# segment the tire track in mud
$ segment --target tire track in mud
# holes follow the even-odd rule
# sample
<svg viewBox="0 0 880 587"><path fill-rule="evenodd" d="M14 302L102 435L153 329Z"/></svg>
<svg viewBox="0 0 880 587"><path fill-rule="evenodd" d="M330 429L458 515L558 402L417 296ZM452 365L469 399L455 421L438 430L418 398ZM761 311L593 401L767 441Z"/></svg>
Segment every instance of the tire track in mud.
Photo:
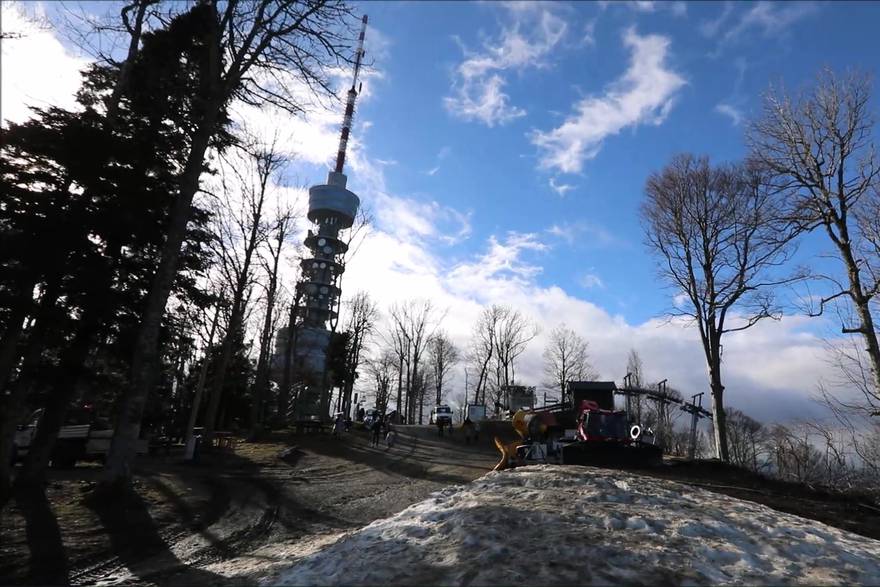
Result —
<svg viewBox="0 0 880 587"><path fill-rule="evenodd" d="M438 457L452 464L460 455L454 445L426 441L415 435L402 433L395 448L389 450L370 448L366 439L352 435L346 444L322 444L320 439L309 439L301 448L298 463L288 466L265 462L251 468L222 470L216 475L199 477L225 498L220 508L216 507L200 523L192 514L184 517L186 528L160 533L168 552L148 555L129 566L123 558L114 556L77 569L70 574L71 585L128 583L163 585L182 578L183 584L206 585L226 581L221 575L199 574L200 570L242 557L267 545L280 544L306 544L331 534L353 530L372 521L400 511L448 482L444 472L457 467L433 463Z"/></svg>

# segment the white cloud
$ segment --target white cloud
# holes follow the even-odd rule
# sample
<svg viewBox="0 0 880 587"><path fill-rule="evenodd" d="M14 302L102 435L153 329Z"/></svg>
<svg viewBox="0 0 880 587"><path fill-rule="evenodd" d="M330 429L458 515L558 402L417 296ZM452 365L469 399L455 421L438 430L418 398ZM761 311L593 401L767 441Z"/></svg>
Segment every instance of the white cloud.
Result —
<svg viewBox="0 0 880 587"><path fill-rule="evenodd" d="M447 310L442 325L461 349L466 349L473 326L483 306L494 303L507 305L519 310L542 329L528 347L517 366L517 378L521 383L541 386L544 379L542 353L551 330L563 321L589 341L591 359L603 379L619 380L623 374L629 349L637 346L644 361L647 381L669 380L670 384L688 395L708 389L705 364L696 328L681 320L654 319L633 324L591 302L570 294L555 284L540 285L541 267L527 258L545 253L547 246L535 234L509 233L503 237L489 236L485 248L470 259L451 265L443 261L432 248L417 239L401 240L381 230L370 235L356 258L348 264L344 288L350 294L361 289L371 292L384 308L396 301L420 298L429 299L440 309ZM727 335L724 341L724 372L727 402L762 420L779 420L804 415L812 409L807 399L815 390L816 382L827 375L828 367L821 361L822 343L815 337L800 331L807 322L802 318L786 318L779 322L768 321L749 331ZM462 388L464 364L459 364L449 384L452 393ZM580 276L581 287L601 288L601 279L589 273Z"/></svg>
<svg viewBox="0 0 880 587"><path fill-rule="evenodd" d="M503 29L497 40L485 42L482 51L472 52L463 47L466 59L455 68L451 95L444 98L444 106L452 115L467 121L478 121L490 127L507 123L526 114L525 110L510 103L510 97L504 90L507 81L505 75L509 71L519 72L529 68L546 67L548 57L557 47L567 31L567 22L542 5L511 3L506 6L513 21L511 25Z"/></svg>
<svg viewBox="0 0 880 587"><path fill-rule="evenodd" d="M687 4L683 1L679 0L673 1L665 0L661 1L647 0L627 0L625 1L600 1L598 4L602 10L612 6L626 7L635 12L644 13L654 13L663 10L669 10L674 16L679 17L687 15Z"/></svg>
<svg viewBox="0 0 880 587"><path fill-rule="evenodd" d="M547 169L554 169L568 173L580 172L585 160L596 157L605 138L616 134L625 128L643 123L660 124L665 118L672 106L677 92L686 83L680 75L668 68L666 61L670 42L668 37L657 35L639 36L632 27L625 31L623 38L624 45L631 50L630 64L625 73L608 87L603 95L586 97L574 106L575 113L568 117L562 125L549 131L534 131L530 138L542 153L540 167Z"/></svg>
<svg viewBox="0 0 880 587"><path fill-rule="evenodd" d="M714 19L706 20L702 21L699 26L699 31L705 36L711 38L717 35L722 25L732 13L733 9L733 3L729 1L725 2L722 10L718 17Z"/></svg>
<svg viewBox="0 0 880 587"><path fill-rule="evenodd" d="M595 28L598 18L593 18L586 22L584 26L583 31L582 43L591 46L595 46L596 42L595 37Z"/></svg>
<svg viewBox="0 0 880 587"><path fill-rule="evenodd" d="M684 17L687 13L687 6L686 2L679 0L669 4L671 10L673 14L678 17Z"/></svg>
<svg viewBox="0 0 880 587"><path fill-rule="evenodd" d="M578 282L581 286L587 289L596 288L604 288L604 284L601 278L597 275L593 273L587 272L579 277Z"/></svg>
<svg viewBox="0 0 880 587"><path fill-rule="evenodd" d="M718 40L717 47L709 56L718 57L726 47L748 38L750 33L757 32L768 38L784 38L789 28L797 22L818 12L819 4L811 1L801 2L773 2L761 1L754 3L740 3L739 6L748 6L749 8L736 17L731 18L734 12L734 3L726 2L723 10L716 19L701 22L699 30L705 37ZM730 21L732 25L724 31L724 25Z"/></svg>
<svg viewBox="0 0 880 587"><path fill-rule="evenodd" d="M565 197L565 194L570 191L576 189L576 186L568 184L558 183L557 182L555 177L551 177L549 180L549 186L561 197Z"/></svg>
<svg viewBox="0 0 880 587"><path fill-rule="evenodd" d="M0 52L2 56L2 83L0 87L0 115L3 121L23 122L32 116L28 106L46 107L52 105L67 108L76 108L74 96L81 83L80 72L89 61L68 51L49 29L37 23L46 19L41 4L27 5L16 2L1 2L0 7L0 20L3 32L16 35L0 41Z"/></svg>
<svg viewBox="0 0 880 587"><path fill-rule="evenodd" d="M446 159L451 152L451 147L447 146L443 146L439 151L436 157L437 164L426 172L427 175L432 176L436 175L439 171L441 167L440 164L444 159Z"/></svg>
<svg viewBox="0 0 880 587"><path fill-rule="evenodd" d="M726 103L720 103L715 106L714 110L719 113L729 118L734 126L739 126L744 117L741 111L733 105Z"/></svg>
<svg viewBox="0 0 880 587"><path fill-rule="evenodd" d="M554 224L548 228L546 232L565 241L569 246L579 243L596 247L605 247L612 246L621 247L630 246L627 242L616 236L610 231L602 226L585 220L570 222L566 221L559 224Z"/></svg>
<svg viewBox="0 0 880 587"><path fill-rule="evenodd" d="M751 29L759 29L765 37L779 34L796 22L807 16L814 14L818 9L818 5L813 2L789 2L779 3L762 1L754 4L742 17L736 26L730 29L725 35L725 41L734 39Z"/></svg>

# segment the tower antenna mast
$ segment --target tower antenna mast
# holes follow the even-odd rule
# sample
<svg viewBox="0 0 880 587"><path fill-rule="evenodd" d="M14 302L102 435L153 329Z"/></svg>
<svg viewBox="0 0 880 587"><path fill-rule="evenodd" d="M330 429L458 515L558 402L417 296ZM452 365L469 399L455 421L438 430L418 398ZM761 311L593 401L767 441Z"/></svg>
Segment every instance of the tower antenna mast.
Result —
<svg viewBox="0 0 880 587"><path fill-rule="evenodd" d="M347 144L357 96L362 86L358 87L358 78L363 56L365 52L363 48L366 28L368 21L368 16L364 15L362 19L362 26L359 37L358 42L354 68L353 81L352 85L347 95L347 99L335 169L335 173L342 173L344 167Z"/></svg>

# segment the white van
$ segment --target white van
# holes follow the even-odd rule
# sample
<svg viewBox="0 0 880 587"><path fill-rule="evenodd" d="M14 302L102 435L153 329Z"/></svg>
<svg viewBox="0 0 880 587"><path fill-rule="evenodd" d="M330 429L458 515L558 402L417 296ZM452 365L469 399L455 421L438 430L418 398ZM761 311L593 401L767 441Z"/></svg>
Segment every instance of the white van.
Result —
<svg viewBox="0 0 880 587"><path fill-rule="evenodd" d="M438 405L433 408L430 415L429 424L434 425L452 425L453 417L452 409L447 405Z"/></svg>

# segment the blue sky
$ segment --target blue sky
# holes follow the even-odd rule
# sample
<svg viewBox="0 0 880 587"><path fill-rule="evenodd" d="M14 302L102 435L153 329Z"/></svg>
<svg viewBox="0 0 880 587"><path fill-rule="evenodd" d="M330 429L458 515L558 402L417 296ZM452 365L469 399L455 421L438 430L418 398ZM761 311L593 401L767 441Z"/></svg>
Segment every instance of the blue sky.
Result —
<svg viewBox="0 0 880 587"><path fill-rule="evenodd" d="M349 187L358 193L376 221L348 265L343 292L369 291L384 309L394 301L429 297L438 308L438 323L465 352L471 329L482 307L495 302L513 306L539 325L541 333L530 345L517 370L522 383L542 386L543 348L553 327L563 322L589 340L592 360L603 378L621 380L630 347L641 352L649 382L664 379L688 394L706 390L706 371L695 328L661 319L673 296L654 276L654 261L644 247L637 213L646 179L682 150L707 155L717 162L744 156L743 127L772 81L794 90L810 82L822 66L877 72L880 59L876 30L880 9L877 3L747 3L617 2L613 3L369 2L355 5L371 17L365 45L372 68L366 72L348 159ZM766 420L794 418L816 412L810 400L819 382L835 378L824 351L829 336L834 343L839 324L792 312L783 319L729 337L724 344L728 402ZM4 27L28 29L25 38L4 42L3 117L18 120L27 116L26 103L70 104L78 81L74 72L90 59L53 28L29 28L22 14L58 16L58 3L3 4ZM284 194L302 205L306 186L322 182L336 151L342 106L312 110L305 118L236 105L237 121L265 134L281 128L291 161ZM799 257L811 261L828 246L816 238L805 241ZM452 399L463 390L464 362L452 377ZM112 3L82 3L86 11L111 11ZM341 88L351 79L344 69L337 75Z"/></svg>
<svg viewBox="0 0 880 587"><path fill-rule="evenodd" d="M513 9L497 3L366 3L362 7L390 42L389 58L380 62L386 76L376 99L364 105L359 115L374 123L365 139L374 157L398 162L385 173L389 189L472 212L473 235L510 231L531 232L558 227L571 232L574 241L533 256L543 268L539 282L556 283L634 321L643 321L663 310L668 296L653 286L652 261L643 248L637 214L646 177L682 150L705 154L716 160L733 160L743 156L742 121L758 110L760 95L773 82L796 88L812 79L820 65L875 71L880 60L875 33L880 7L867 3L825 5L788 3L768 5L711 3L656 3L651 11L621 4L580 3ZM581 172L567 173L555 167L541 169L539 151L528 134L557 127L573 112L573 104L588 96L600 96L627 71L633 53L622 41L628 33L642 37L661 36L668 42L662 67L683 79L680 89L669 94L669 111L658 124L650 120L658 110L602 139L593 158L583 160ZM466 58L463 47L476 59L488 55L515 34L534 44L550 43L540 25L541 15L549 13L556 19L561 38L538 59L496 71L505 80L506 110L521 109L526 113L506 122L461 118L443 100L455 95L456 69ZM450 248L450 255L466 254L480 243L474 239ZM549 185L573 186L561 196ZM597 286L586 274L595 275L605 287ZM439 166L433 177L425 172Z"/></svg>

